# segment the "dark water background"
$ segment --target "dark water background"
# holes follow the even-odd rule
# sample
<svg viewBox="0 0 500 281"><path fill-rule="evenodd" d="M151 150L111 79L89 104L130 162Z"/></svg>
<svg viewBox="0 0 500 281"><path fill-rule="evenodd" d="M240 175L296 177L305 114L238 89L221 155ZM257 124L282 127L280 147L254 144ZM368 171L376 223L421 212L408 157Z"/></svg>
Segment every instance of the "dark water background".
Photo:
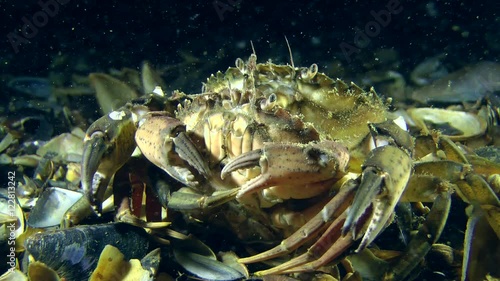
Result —
<svg viewBox="0 0 500 281"><path fill-rule="evenodd" d="M0 50L0 72L17 76L46 76L57 58L63 56L69 70L75 70L75 64L85 64L81 71L106 70L110 67L138 67L145 59L156 65L169 65L181 62L180 52L191 55L208 64L205 76L217 70L224 70L233 64L236 57L246 58L252 51L249 41L253 41L260 62L269 59L283 64L289 61L288 52L284 36L288 38L293 51L295 65L308 65L316 62L324 72L337 74L334 68L340 64L349 73L361 71L375 61L374 54L381 49L395 49L399 55L399 71L406 73L426 58L443 53L448 54L448 61L454 68L484 60L498 60L500 49L499 35L500 29L500 4L495 1L270 1L229 0L209 1L92 1L60 0L58 14L49 17L46 23L39 27L28 43L19 43L17 54L7 36L17 30L17 34L22 36L23 18L33 21L33 16L43 9L36 1L4 1L0 2L2 14L0 34L3 38ZM356 30L363 30L375 20L372 14L387 10L387 5L396 5L401 12L390 17L378 31L372 28L369 41L355 41ZM361 46L358 51L347 58L340 47L343 42L354 47ZM187 87L199 88L200 81L192 81ZM197 71L199 67L188 71Z"/></svg>

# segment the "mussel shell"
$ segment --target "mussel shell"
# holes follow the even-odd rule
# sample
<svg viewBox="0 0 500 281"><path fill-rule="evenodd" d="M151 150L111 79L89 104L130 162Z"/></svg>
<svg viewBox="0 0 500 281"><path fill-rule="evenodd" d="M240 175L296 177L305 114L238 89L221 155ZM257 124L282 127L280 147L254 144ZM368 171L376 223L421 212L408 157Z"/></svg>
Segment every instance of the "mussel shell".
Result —
<svg viewBox="0 0 500 281"><path fill-rule="evenodd" d="M189 238L176 240L172 243L175 260L185 269L203 280L215 280L220 281L239 280L245 277L246 269L242 272L217 260L217 258L211 249L202 242L192 237Z"/></svg>
<svg viewBox="0 0 500 281"><path fill-rule="evenodd" d="M83 152L83 139L80 137L71 133L64 133L60 135L53 138L38 149L36 153L44 158L47 154L56 155L53 160L56 161L68 161L75 160L79 161Z"/></svg>
<svg viewBox="0 0 500 281"><path fill-rule="evenodd" d="M56 272L52 269L46 265L40 262L34 262L29 265L28 274L28 276L30 281L60 281L60 279Z"/></svg>
<svg viewBox="0 0 500 281"><path fill-rule="evenodd" d="M423 130L431 130L433 129L440 130L442 134L448 136L451 140L458 141L464 140L484 134L488 125L485 120L474 114L466 112L443 109L435 108L413 108L407 110L408 114L411 119L408 123L413 124Z"/></svg>
<svg viewBox="0 0 500 281"><path fill-rule="evenodd" d="M83 195L82 193L57 187L51 187L44 190L37 201L28 218L27 223L30 226L36 228L45 228L60 225L66 211L74 205Z"/></svg>
<svg viewBox="0 0 500 281"><path fill-rule="evenodd" d="M33 77L18 77L11 80L7 83L8 87L16 91L27 95L32 97L41 98L47 98L51 96L52 90L51 82L47 78Z"/></svg>
<svg viewBox="0 0 500 281"><path fill-rule="evenodd" d="M484 61L472 66L466 67L441 78L431 84L416 90L411 93L411 98L416 101L423 103L459 103L465 101L474 102L491 93L498 91L500 88L500 83L498 83L498 76L500 72L500 64L492 62Z"/></svg>
<svg viewBox="0 0 500 281"><path fill-rule="evenodd" d="M60 276L69 280L88 280L89 276L96 266L100 255L105 246L109 244L118 248L124 255L126 259L142 259L149 251L150 242L147 234L144 229L127 224L121 223L86 226L80 226L72 228L50 232L38 233L28 238L26 242L26 249L36 260L44 263L51 268L55 270Z"/></svg>

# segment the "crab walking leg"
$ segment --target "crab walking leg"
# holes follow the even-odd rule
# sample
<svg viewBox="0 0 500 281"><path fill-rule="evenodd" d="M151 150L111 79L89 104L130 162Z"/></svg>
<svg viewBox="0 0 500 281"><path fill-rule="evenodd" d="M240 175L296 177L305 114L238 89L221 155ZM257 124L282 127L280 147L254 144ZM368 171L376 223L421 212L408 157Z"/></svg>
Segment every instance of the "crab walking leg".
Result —
<svg viewBox="0 0 500 281"><path fill-rule="evenodd" d="M322 209L320 212L289 237L285 239L277 246L271 249L253 256L239 259L238 261L245 264L258 262L271 259L280 256L284 255L296 249L317 235L323 228L328 223L339 216L347 207L352 201L356 185L351 181L349 181L344 184L339 193L332 198Z"/></svg>
<svg viewBox="0 0 500 281"><path fill-rule="evenodd" d="M235 197L239 190L238 188L228 189L230 190L220 191L215 194L209 195L206 196L194 193L190 193L181 191L172 192L171 196L168 202L168 208L179 210L199 210L208 209L219 206L228 202L235 199Z"/></svg>
<svg viewBox="0 0 500 281"><path fill-rule="evenodd" d="M93 207L98 209L102 208L99 204L103 202L108 184L115 173L130 157L135 148L134 137L136 130L133 114L126 106L102 117L95 122L88 128L84 141L82 164L82 188Z"/></svg>
<svg viewBox="0 0 500 281"><path fill-rule="evenodd" d="M368 227L356 252L360 252L374 240L382 231L390 219L395 207L404 191L411 174L412 162L410 155L399 147L388 145L373 149L363 164L363 172L361 178L361 183L356 193L353 204L349 207L347 217L342 232L344 236L351 231L353 241L358 239L356 229L360 229L359 225L360 219L370 206L373 205L373 212L370 219Z"/></svg>
<svg viewBox="0 0 500 281"><path fill-rule="evenodd" d="M325 249L326 251L318 258L312 259L314 260L309 259L307 263L285 270L281 273L286 274L291 273L310 272L314 271L321 267L326 265L331 262L338 257L348 249L353 243L352 236L341 236L329 247ZM335 225L337 227L333 230L339 233L341 225ZM314 257L314 255L309 254L310 257ZM330 234L330 230L326 232ZM310 253L308 251L306 254Z"/></svg>
<svg viewBox="0 0 500 281"><path fill-rule="evenodd" d="M344 212L332 222L323 235L309 248L307 252L287 262L267 270L261 271L255 273L256 276L261 276L275 274L289 273L311 271L315 270L321 266L330 262L341 254L353 243L352 236L340 236L342 225L346 217L346 213Z"/></svg>

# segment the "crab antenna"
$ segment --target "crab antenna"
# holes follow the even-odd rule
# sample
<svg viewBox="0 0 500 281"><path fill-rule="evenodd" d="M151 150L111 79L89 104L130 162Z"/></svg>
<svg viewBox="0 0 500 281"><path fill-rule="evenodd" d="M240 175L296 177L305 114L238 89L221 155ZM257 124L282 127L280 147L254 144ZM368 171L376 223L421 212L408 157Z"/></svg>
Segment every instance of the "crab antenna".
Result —
<svg viewBox="0 0 500 281"><path fill-rule="evenodd" d="M291 65L293 69L295 69L293 59L293 57L290 45L288 40L285 34L284 38L285 36L285 41L286 41L289 52L290 59L291 61Z"/></svg>
<svg viewBox="0 0 500 281"><path fill-rule="evenodd" d="M253 43L253 42L251 39L250 41L252 49L254 55L256 55L255 49Z"/></svg>

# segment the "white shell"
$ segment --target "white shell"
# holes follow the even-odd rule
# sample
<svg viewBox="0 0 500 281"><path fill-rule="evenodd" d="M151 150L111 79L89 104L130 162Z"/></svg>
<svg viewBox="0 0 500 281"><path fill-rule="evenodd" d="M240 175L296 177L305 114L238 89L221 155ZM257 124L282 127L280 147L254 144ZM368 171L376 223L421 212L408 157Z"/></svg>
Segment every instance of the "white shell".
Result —
<svg viewBox="0 0 500 281"><path fill-rule="evenodd" d="M66 189L55 187L49 187L41 194L35 206L32 210L28 219L28 225L35 228L44 228L56 226L60 224L67 210L71 208L83 195L82 193Z"/></svg>
<svg viewBox="0 0 500 281"><path fill-rule="evenodd" d="M410 119L407 123L411 124L412 122L417 127L423 130L424 133L427 133L434 128L429 128L427 124L433 124L437 125L441 124L451 127L462 133L448 135L445 131L443 134L448 136L452 140L458 141L481 135L486 131L487 125L486 121L473 113L443 109L433 108L413 108L407 110Z"/></svg>

